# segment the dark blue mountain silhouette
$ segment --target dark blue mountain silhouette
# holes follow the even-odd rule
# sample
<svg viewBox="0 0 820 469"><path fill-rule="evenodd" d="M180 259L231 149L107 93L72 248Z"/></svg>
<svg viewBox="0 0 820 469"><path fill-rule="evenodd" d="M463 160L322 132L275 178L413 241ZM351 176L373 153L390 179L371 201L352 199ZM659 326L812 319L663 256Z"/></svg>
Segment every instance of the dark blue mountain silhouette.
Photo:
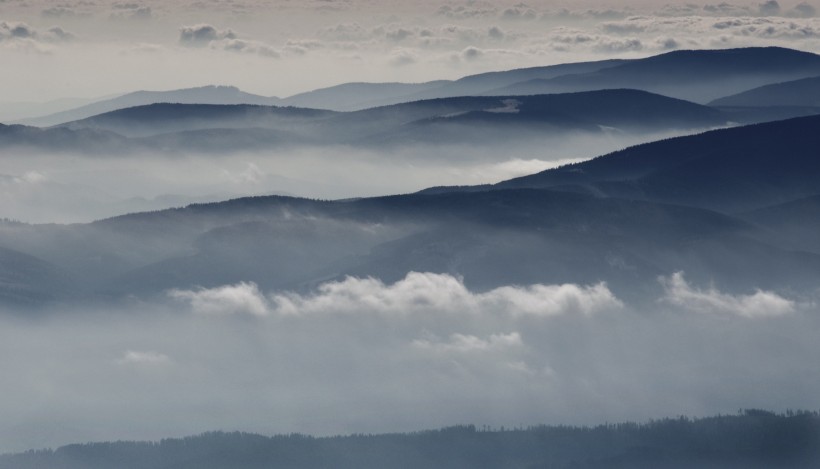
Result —
<svg viewBox="0 0 820 469"><path fill-rule="evenodd" d="M818 193L820 177L820 116L814 116L720 130L641 145L583 162L499 183L494 188L574 188L598 194L645 199L705 207L731 212L736 212L789 201Z"/></svg>
<svg viewBox="0 0 820 469"><path fill-rule="evenodd" d="M276 128L284 130L298 126L305 122L330 117L336 113L330 111L288 107L251 105L241 104L233 105L160 103L116 110L77 121L70 122L57 127L75 130L88 128L112 131L128 137L138 137L160 133L170 133L174 131L180 131L222 128Z"/></svg>
<svg viewBox="0 0 820 469"><path fill-rule="evenodd" d="M201 87L166 91L138 91L129 93L113 98L95 102L76 108L36 118L26 119L20 123L28 125L41 126L50 126L78 120L116 110L125 108L165 102L195 104L242 104L275 105L280 103L279 98L260 96L244 92L233 86L205 86Z"/></svg>
<svg viewBox="0 0 820 469"><path fill-rule="evenodd" d="M548 79L567 74L586 73L629 62L615 59L599 61L552 65L483 73L464 77L454 81L443 80L416 84L394 83L349 83L299 94L283 99L282 104L298 106L323 108L341 111L351 111L421 100L452 97L481 95L490 90L531 79Z"/></svg>
<svg viewBox="0 0 820 469"><path fill-rule="evenodd" d="M7 147L32 147L52 151L80 150L94 152L120 151L130 148L130 142L124 137L111 131L92 129L82 129L72 130L64 128L52 128L48 129L19 125L8 125L0 124L0 148Z"/></svg>
<svg viewBox="0 0 820 469"><path fill-rule="evenodd" d="M113 132L129 137L141 137L132 144L145 147L195 150L201 147L209 151L255 148L277 143L327 143L372 144L416 142L449 142L456 143L515 138L515 132L527 132L533 137L556 131L601 132L607 130L637 133L690 129L702 129L725 125L729 119L720 112L708 107L637 90L603 90L562 95L446 98L419 101L344 113L311 109L244 105L155 104L124 109L65 124L58 128L75 130L88 129ZM203 145L193 137L207 135L221 135L223 139L215 145ZM264 129L270 129L270 135L265 135Z"/></svg>
<svg viewBox="0 0 820 469"><path fill-rule="evenodd" d="M562 76L550 79L537 79L496 89L486 93L496 95L511 95L538 94L610 88L629 88L640 89L701 103L705 103L721 97L769 84L820 75L820 56L811 53L775 47L717 50L681 50L634 61L593 72Z"/></svg>
<svg viewBox="0 0 820 469"><path fill-rule="evenodd" d="M730 96L719 98L709 103L710 106L725 107L815 107L820 113L820 76L808 78L763 86Z"/></svg>

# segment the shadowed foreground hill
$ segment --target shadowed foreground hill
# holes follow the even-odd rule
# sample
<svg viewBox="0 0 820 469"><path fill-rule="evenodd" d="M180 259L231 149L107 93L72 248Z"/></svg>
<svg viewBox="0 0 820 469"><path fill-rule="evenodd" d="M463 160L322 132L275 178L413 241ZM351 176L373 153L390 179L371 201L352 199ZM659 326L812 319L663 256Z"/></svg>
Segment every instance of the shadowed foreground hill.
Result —
<svg viewBox="0 0 820 469"><path fill-rule="evenodd" d="M462 276L468 286L482 290L510 284L610 283L617 295L626 298L633 292L653 298L658 276L682 270L699 282L715 281L727 288L812 288L820 278L820 253L783 251L776 242L764 243L766 232L742 220L703 209L547 190L522 189L459 193L421 194L327 202L274 196L242 199L151 213L135 214L83 225L0 225L0 244L71 272L81 296L161 295L171 288L213 287L251 280L265 290L310 289L319 282L351 276L373 276L389 282L400 280L410 271L447 273ZM32 277L29 288L35 289L41 282Z"/></svg>
<svg viewBox="0 0 820 469"><path fill-rule="evenodd" d="M722 416L693 420L684 418L660 420L645 424L624 423L589 427L542 426L525 429L480 431L471 425L407 434L363 435L323 438L294 435L267 437L253 434L216 432L182 439L169 439L158 442L125 442L81 444L0 457L0 469L110 469L200 469L223 468L249 469L283 467L297 469L342 468L413 468L470 469L493 468L602 468L649 468L662 469L703 467L712 468L814 468L820 463L820 418L815 412L779 415L757 410L749 410L735 416Z"/></svg>
<svg viewBox="0 0 820 469"><path fill-rule="evenodd" d="M573 188L602 195L635 198L702 207L725 212L740 212L810 196L820 192L820 116L808 117L715 131L636 146L591 160L499 183L496 188Z"/></svg>

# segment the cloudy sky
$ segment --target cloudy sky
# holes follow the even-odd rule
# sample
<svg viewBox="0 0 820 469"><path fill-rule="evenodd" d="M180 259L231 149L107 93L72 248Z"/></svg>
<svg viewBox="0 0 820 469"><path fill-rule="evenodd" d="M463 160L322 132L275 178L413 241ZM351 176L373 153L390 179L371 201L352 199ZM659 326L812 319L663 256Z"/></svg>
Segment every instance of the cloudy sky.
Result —
<svg viewBox="0 0 820 469"><path fill-rule="evenodd" d="M4 68L0 102L41 101L67 97L91 98L141 89L170 89L211 84L230 84L258 94L282 96L347 81L423 81L442 78L455 78L475 72L617 56L630 57L650 55L679 48L707 48L755 45L782 45L820 53L820 20L817 16L818 5L797 0L712 2L588 1L464 1L426 0L415 2L360 0L265 1L251 0L200 0L165 2L147 0L91 1L0 0L0 61Z"/></svg>

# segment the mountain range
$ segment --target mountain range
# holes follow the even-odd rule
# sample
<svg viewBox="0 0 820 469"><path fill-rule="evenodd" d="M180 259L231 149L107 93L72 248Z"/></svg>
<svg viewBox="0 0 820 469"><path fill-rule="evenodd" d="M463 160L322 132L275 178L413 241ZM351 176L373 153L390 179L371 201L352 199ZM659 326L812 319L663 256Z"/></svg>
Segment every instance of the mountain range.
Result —
<svg viewBox="0 0 820 469"><path fill-rule="evenodd" d="M280 99L248 94L233 87L213 86L164 92L134 92L29 122L55 125L41 129L17 124L0 127L0 148L24 147L97 154L118 154L129 151L222 153L239 150L261 150L284 145L341 145L370 146L425 144L493 144L504 141L534 141L543 143L586 135L614 137L612 149L660 134L672 135L726 126L772 121L817 114L820 110L811 100L820 74L820 55L772 47L720 50L676 51L642 59L576 63L479 74L452 81L437 81L419 84L385 83L349 83Z"/></svg>
<svg viewBox="0 0 820 469"><path fill-rule="evenodd" d="M348 83L297 94L287 98L267 97L244 92L229 86L210 86L170 91L138 91L84 105L80 107L40 117L21 120L15 123L38 126L50 126L78 120L123 108L159 103L202 104L252 104L315 108L339 111L353 111L420 100L464 96L502 96L548 94L620 88L637 89L700 103L705 103L761 86L820 75L820 58L815 54L776 47L717 50L675 51L641 59L585 62L491 72L467 76L454 81L440 80L422 83Z"/></svg>
<svg viewBox="0 0 820 469"><path fill-rule="evenodd" d="M709 107L636 90L601 90L558 95L444 98L418 101L350 112L339 112L302 108L252 105L171 104L163 103L122 109L44 129L16 125L0 127L0 145L92 152L121 151L129 147L134 150L225 151L260 148L283 144L333 144L374 145L418 143L468 143L563 136L568 133L600 134L610 132L633 134L712 128L727 125L728 117Z"/></svg>
<svg viewBox="0 0 820 469"><path fill-rule="evenodd" d="M820 56L779 47L675 52L641 59L576 63L497 72L423 83L349 83L284 98L258 96L229 87L130 93L31 121L44 125L0 124L0 315L10 418L1 430L13 450L121 435L183 435L221 426L275 432L302 429L418 428L477 415L498 422L569 418L574 423L636 409L650 417L667 408L714 412L744 401L787 404L814 402L816 309L820 280L820 102L816 102ZM0 456L0 468L375 467L684 468L817 467L818 413L747 410L731 416L583 427L487 428L463 426L418 433L317 438L218 432L151 443L88 443ZM75 224L66 212L79 206L88 215ZM359 192L318 199L326 194L340 187ZM415 406L425 409L417 419L404 419ZM340 420L340 426L324 426L327 415ZM34 401L18 407L17 399L32 394Z"/></svg>
<svg viewBox="0 0 820 469"><path fill-rule="evenodd" d="M114 298L128 294L158 295L170 289L253 281L267 289L306 289L320 281L352 275L396 280L409 271L447 272L463 276L467 284L480 290L510 283L609 282L621 297L642 296L657 276L684 269L694 280L715 281L739 289L749 285L772 289L815 285L820 279L820 252L811 240L814 227L798 220L817 218L820 171L818 155L820 116L719 130L641 145L584 162L488 186L437 188L414 194L342 201L321 201L275 196L249 198L125 216L80 225L31 225L5 222L0 229L0 245L33 275L3 282L3 300L42 303L42 291L63 292L61 285L74 285L73 295L83 298ZM789 236L771 235L787 228Z"/></svg>
<svg viewBox="0 0 820 469"><path fill-rule="evenodd" d="M0 246L13 269L3 271L1 298L12 303L37 305L60 299L112 299L131 294L157 295L174 288L208 287L250 280L267 289L308 289L322 281L353 275L397 280L410 271L444 272L463 276L467 285L481 290L511 283L607 282L622 296L646 297L658 276L684 270L696 281L718 281L735 289L809 286L820 280L820 253L809 221L818 217L820 116L801 117L738 127L727 107L743 107L736 96L713 107L636 89L600 89L559 94L446 97L420 100L347 112L253 104L157 103L115 110L52 127L0 126L0 141L7 150L26 147L50 151L104 154L197 152L221 153L307 144L361 146L379 151L397 144L408 146L454 144L503 147L527 141L553 142L571 135L602 137L676 131L695 134L633 146L590 160L488 185L465 187L436 187L412 194L327 202L278 196L248 198L117 217L86 224L38 226L5 221L0 228ZM819 72L820 56L777 47L710 51L680 51L638 60L585 63L485 74L428 86L386 85L370 96L378 100L458 88L473 91L533 79L580 87L623 85L670 87L672 97L709 88L701 97L775 80ZM192 90L186 100L218 95L225 101L257 99L229 87ZM789 93L762 88L747 95L757 109L788 109L789 101L755 102L758 93L774 97ZM351 98L367 94L367 86L351 85L301 98L333 100L336 91ZM776 90L804 90L804 80L776 85Z"/></svg>

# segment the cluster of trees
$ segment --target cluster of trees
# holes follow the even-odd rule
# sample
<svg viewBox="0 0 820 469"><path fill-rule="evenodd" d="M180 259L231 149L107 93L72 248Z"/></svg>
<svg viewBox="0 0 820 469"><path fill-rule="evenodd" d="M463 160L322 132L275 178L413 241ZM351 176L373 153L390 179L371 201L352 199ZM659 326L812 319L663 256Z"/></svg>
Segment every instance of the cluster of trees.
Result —
<svg viewBox="0 0 820 469"><path fill-rule="evenodd" d="M319 438L296 434L267 437L255 434L215 432L179 439L167 439L157 442L120 442L80 444L51 449L0 456L0 468L26 469L31 468L76 469L117 468L121 469L252 468L497 468L566 469L619 468L812 468L820 466L820 412L790 412L779 414L758 410L745 410L735 415L693 419L683 417L640 423L607 424L594 427L542 426L506 430L468 425L414 433L374 435L355 435Z"/></svg>

